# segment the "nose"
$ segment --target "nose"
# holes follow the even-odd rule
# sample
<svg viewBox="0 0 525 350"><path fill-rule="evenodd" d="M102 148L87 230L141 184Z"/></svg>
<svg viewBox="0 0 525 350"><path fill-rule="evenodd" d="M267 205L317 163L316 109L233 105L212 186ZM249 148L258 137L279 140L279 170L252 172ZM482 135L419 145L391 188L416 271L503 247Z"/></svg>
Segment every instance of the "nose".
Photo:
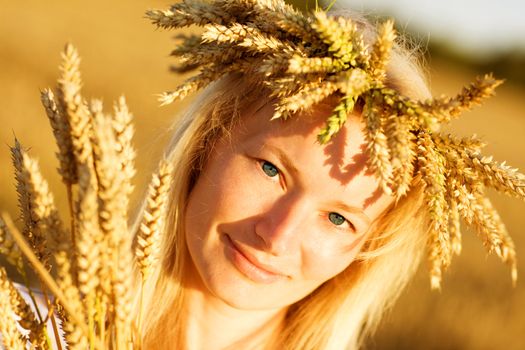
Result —
<svg viewBox="0 0 525 350"><path fill-rule="evenodd" d="M277 256L287 253L288 254L295 252L304 236L304 231L307 215L308 217L308 207L305 201L290 196L275 202L265 213L260 216L255 224L255 233L264 242L264 247L268 253Z"/></svg>

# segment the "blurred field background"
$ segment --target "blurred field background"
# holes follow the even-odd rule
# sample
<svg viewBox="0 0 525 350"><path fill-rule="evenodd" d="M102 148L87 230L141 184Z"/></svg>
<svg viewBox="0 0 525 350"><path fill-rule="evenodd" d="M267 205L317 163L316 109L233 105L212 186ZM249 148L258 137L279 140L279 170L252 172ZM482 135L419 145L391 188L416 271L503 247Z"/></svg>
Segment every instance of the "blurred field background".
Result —
<svg viewBox="0 0 525 350"><path fill-rule="evenodd" d="M142 17L146 8L169 6L170 1L74 1L0 0L0 196L0 210L6 210L14 217L18 216L13 172L8 145L13 145L15 135L40 163L44 175L48 180L61 210L66 211L65 193L56 171L55 147L51 130L39 100L39 89L54 87L58 73L59 55L66 41L72 42L81 53L85 96L102 98L108 112L119 95L124 94L135 117L135 145L138 151L135 202L143 195L147 183L168 138L170 123L186 102L159 108L155 95L176 86L182 79L168 73L172 33L154 28ZM473 232L464 232L463 254L455 260L444 279L443 292L431 292L425 265L421 266L418 275L400 301L384 320L376 337L367 344L367 349L525 349L525 278L521 277L516 288L512 288L509 269L492 256L488 256ZM428 70L434 95L454 94L478 75L494 69L497 77L508 81L498 89L497 96L478 109L453 122L449 129L462 136L475 132L488 142L487 152L525 172L525 66L522 53L506 52L480 60L469 54L452 49L444 37L438 42L419 38L431 53ZM515 199L493 194L492 198L515 241L518 253L520 277L525 274L525 204Z"/></svg>

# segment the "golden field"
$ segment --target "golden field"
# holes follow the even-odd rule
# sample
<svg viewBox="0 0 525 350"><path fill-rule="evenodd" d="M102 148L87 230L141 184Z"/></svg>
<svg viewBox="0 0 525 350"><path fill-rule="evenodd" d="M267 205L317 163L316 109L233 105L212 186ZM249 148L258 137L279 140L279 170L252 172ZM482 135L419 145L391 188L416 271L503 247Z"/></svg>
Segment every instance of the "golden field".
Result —
<svg viewBox="0 0 525 350"><path fill-rule="evenodd" d="M76 1L16 1L0 0L0 143L0 209L17 216L16 195L8 145L14 145L14 136L39 159L43 174L48 180L61 210L66 211L65 192L54 169L58 166L52 132L39 100L39 89L54 86L58 73L59 55L67 41L73 43L81 54L85 96L103 98L107 110L111 110L114 101L123 93L135 118L135 145L138 151L135 202L144 194L146 184L167 140L172 120L185 102L159 108L155 95L176 86L182 79L168 73L172 32L154 29L142 15L148 7L166 7L170 1L108 1L95 0L83 3ZM431 292L426 267L422 266L414 282L382 324L377 337L369 342L368 349L525 349L525 278L519 278L516 288L511 287L510 271L493 256L488 256L473 232L465 232L463 254L455 260L449 272L445 274L442 292ZM498 89L497 96L478 109L453 122L449 130L461 135L476 133L489 143L485 151L525 172L525 87L507 83ZM492 193L493 200L515 241L518 254L520 276L525 275L525 202ZM429 73L434 94L454 94L478 74L448 61L430 61Z"/></svg>

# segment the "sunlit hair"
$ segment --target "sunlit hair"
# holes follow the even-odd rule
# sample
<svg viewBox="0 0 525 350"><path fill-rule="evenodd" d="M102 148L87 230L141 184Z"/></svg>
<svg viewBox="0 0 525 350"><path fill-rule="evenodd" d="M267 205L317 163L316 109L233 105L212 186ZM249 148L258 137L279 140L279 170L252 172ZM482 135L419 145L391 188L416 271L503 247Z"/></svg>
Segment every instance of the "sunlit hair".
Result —
<svg viewBox="0 0 525 350"><path fill-rule="evenodd" d="M374 222L370 228L367 240L361 252L347 269L323 284L308 296L290 306L283 324L269 348L290 349L316 349L337 350L358 348L364 339L374 331L382 315L392 305L413 275L420 261L426 243L427 219L420 180L415 176L409 193L384 211ZM261 82L239 74L231 74L210 85L198 95L186 113L177 119L172 130L173 136L165 155L175 165L176 171L171 189L169 211L163 238L160 263L145 284L143 289L144 297L142 331L145 349L183 348L185 315L190 311L184 309L185 287L185 268L190 259L185 240L184 227L184 217L189 195L217 140L230 132L244 112L256 105L260 106L271 102ZM425 99L431 96L412 51L403 48L398 44L393 50L387 73L387 85L414 99ZM357 22L367 41L374 37L374 29L366 20L346 11L339 11L331 15L351 17Z"/></svg>

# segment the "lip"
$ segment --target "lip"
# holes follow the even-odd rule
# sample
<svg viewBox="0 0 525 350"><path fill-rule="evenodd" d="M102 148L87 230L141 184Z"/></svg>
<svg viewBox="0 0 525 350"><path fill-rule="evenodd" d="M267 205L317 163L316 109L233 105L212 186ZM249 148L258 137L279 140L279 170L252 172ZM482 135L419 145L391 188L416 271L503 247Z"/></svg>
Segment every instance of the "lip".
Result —
<svg viewBox="0 0 525 350"><path fill-rule="evenodd" d="M272 267L261 263L253 256L246 252L242 247L237 244L225 233L226 254L236 268L245 276L249 279L257 283L270 284L287 278L287 276L281 273Z"/></svg>

